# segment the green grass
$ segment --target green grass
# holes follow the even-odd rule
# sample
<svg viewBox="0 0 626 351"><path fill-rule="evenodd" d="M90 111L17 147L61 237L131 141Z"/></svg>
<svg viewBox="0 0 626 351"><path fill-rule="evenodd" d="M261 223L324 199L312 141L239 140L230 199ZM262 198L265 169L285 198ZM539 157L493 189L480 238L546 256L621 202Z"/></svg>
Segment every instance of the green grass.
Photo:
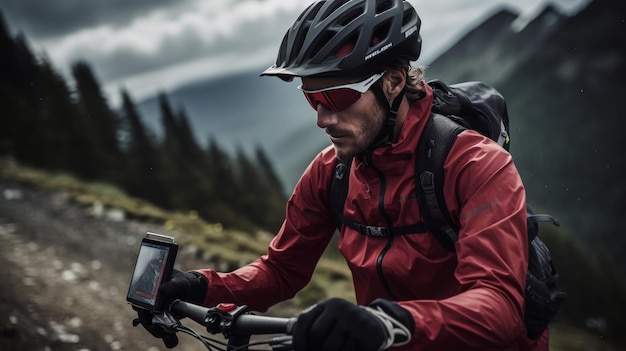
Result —
<svg viewBox="0 0 626 351"><path fill-rule="evenodd" d="M70 201L89 208L97 202L108 209L117 209L123 211L126 218L155 223L164 225L167 230L177 232L177 239L183 247L193 250L197 257L224 271L230 271L252 261L265 253L273 234L260 232L252 233L224 228L221 223L210 223L200 218L195 211L186 212L168 211L160 208L146 201L129 196L119 189L108 184L84 182L70 175L62 173L55 174L27 167L3 164L0 168L0 176L22 183L55 192L61 192ZM331 296L340 296L354 301L350 272L344 261L335 254L327 252L321 260L310 284L296 296L295 301L298 306L305 307L316 301Z"/></svg>

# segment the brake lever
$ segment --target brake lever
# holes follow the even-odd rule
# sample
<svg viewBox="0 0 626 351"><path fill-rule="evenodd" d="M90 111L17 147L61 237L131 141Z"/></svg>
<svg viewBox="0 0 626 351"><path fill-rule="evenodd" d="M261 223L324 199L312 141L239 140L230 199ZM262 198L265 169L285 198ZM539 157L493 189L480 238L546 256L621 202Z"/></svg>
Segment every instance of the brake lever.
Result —
<svg viewBox="0 0 626 351"><path fill-rule="evenodd" d="M165 311L161 313L153 313L152 324L158 325L162 327L166 332L176 332L178 327L182 324L168 311Z"/></svg>
<svg viewBox="0 0 626 351"><path fill-rule="evenodd" d="M272 347L272 350L293 350L292 336L291 335L287 335L285 336L280 336L270 339L269 345Z"/></svg>

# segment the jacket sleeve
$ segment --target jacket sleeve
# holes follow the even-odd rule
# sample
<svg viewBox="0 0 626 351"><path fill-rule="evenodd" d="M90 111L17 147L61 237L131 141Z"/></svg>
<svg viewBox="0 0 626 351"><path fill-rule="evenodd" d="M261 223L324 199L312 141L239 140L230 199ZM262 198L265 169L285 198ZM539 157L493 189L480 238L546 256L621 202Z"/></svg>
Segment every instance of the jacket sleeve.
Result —
<svg viewBox="0 0 626 351"><path fill-rule="evenodd" d="M447 205L453 218L458 218L460 228L456 251L458 265L455 271L455 277L460 286L458 294L442 300L417 300L400 302L401 306L410 311L415 321L415 329L409 350L497 349L520 341L520 334L524 333L523 312L524 290L528 256L525 189L510 155L496 144L472 131L464 131L457 139L444 165L444 192Z"/></svg>
<svg viewBox="0 0 626 351"><path fill-rule="evenodd" d="M328 152L319 155L309 166L296 186L286 205L286 217L279 231L270 244L266 254L254 261L232 272L224 273L209 269L197 270L208 279L207 295L203 303L207 306L213 306L219 303L228 302L247 305L252 310L263 312L276 303L291 298L309 282L315 267L336 229L326 205L330 172L328 168L333 166Z"/></svg>

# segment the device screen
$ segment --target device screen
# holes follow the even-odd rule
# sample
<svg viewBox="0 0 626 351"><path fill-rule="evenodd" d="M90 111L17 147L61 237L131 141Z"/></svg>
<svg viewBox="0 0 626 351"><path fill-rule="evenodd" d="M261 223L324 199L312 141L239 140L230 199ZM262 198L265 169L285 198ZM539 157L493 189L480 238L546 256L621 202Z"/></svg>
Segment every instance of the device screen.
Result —
<svg viewBox="0 0 626 351"><path fill-rule="evenodd" d="M161 242L147 239L143 239L140 248L127 296L127 300L133 304L152 310L158 310L160 307L158 296L158 290L162 282L169 278L172 268L176 252L176 247L174 244Z"/></svg>

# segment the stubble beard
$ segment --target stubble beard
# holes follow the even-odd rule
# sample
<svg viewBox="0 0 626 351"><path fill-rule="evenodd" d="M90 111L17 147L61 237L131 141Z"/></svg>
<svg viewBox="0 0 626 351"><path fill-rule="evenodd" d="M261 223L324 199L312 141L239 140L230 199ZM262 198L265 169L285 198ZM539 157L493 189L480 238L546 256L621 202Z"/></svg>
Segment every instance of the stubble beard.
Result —
<svg viewBox="0 0 626 351"><path fill-rule="evenodd" d="M344 162L347 162L353 158L362 154L373 144L379 134L384 122L385 117L385 113L378 103L373 103L372 107L366 115L359 128L357 131L351 133L352 138L355 140L351 146L342 148L341 149L334 145L336 155L338 159Z"/></svg>

